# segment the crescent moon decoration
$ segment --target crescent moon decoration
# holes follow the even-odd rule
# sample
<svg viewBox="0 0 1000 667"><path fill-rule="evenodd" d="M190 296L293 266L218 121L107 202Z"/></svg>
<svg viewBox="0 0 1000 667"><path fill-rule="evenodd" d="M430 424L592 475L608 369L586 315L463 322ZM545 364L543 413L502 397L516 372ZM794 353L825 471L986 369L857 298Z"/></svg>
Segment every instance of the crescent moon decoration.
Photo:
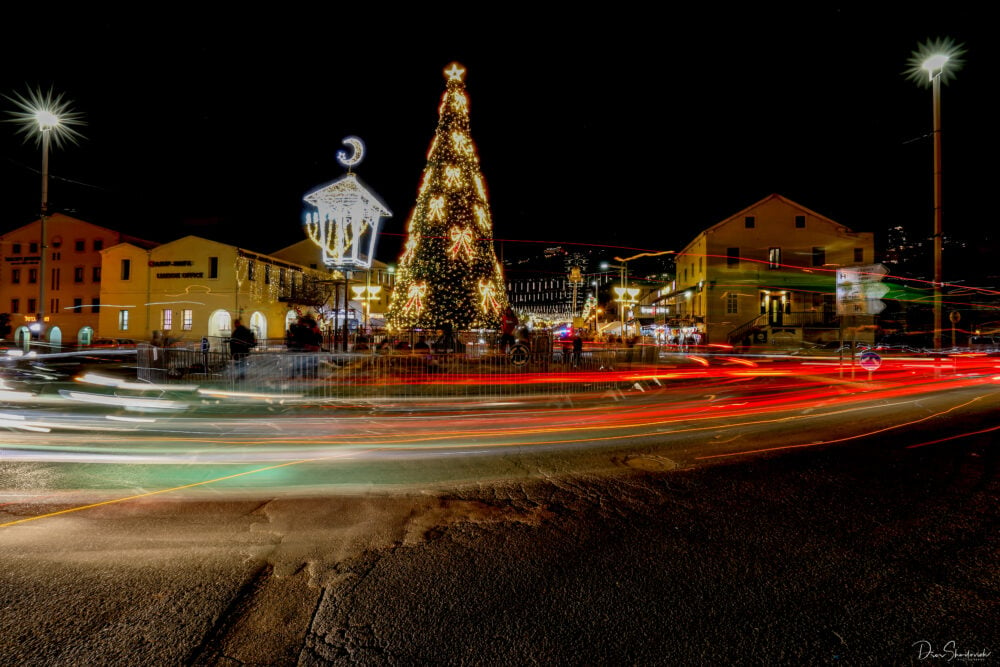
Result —
<svg viewBox="0 0 1000 667"><path fill-rule="evenodd" d="M342 141L343 145L352 147L352 153L349 157L345 151L338 151L336 157L340 164L349 169L362 161L364 154L364 143L357 137L351 136L346 138Z"/></svg>

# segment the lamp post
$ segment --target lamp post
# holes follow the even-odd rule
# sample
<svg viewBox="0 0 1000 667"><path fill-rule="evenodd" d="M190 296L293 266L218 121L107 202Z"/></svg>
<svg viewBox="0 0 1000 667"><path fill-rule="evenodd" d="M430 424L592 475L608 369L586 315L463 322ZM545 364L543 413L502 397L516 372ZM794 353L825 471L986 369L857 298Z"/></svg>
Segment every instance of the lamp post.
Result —
<svg viewBox="0 0 1000 667"><path fill-rule="evenodd" d="M82 114L70 110L69 102L64 100L62 94L54 95L51 89L46 93L31 91L25 96L18 94L6 98L17 106L19 110L10 112L12 122L18 122L23 126L19 132L29 136L34 136L36 144L42 149L40 226L39 297L35 324L32 328L41 340L44 334L46 311L45 296L46 262L48 251L47 234L49 159L51 145L62 146L63 140L74 143L82 136L73 126L83 125Z"/></svg>
<svg viewBox="0 0 1000 667"><path fill-rule="evenodd" d="M921 45L910 59L910 77L922 85L930 85L932 89L933 119L933 191L934 205L933 240L934 272L933 278L934 294L934 317L933 346L935 350L940 350L942 346L943 319L942 300L943 272L942 265L943 239L941 195L942 190L941 125L941 85L961 64L960 56L964 53L964 49L948 40L939 40Z"/></svg>
<svg viewBox="0 0 1000 667"><path fill-rule="evenodd" d="M346 353L349 330L348 319L349 281L355 268L370 271L381 220L392 216L391 212L378 197L364 186L353 172L353 167L360 163L364 155L364 143L358 138L350 135L342 143L352 149L349 156L345 150L337 152L337 161L349 171L343 177L307 194L303 199L317 210L306 212L305 225L307 235L320 249L323 262L331 271L336 270L344 275L344 322L342 348Z"/></svg>
<svg viewBox="0 0 1000 667"><path fill-rule="evenodd" d="M625 264L613 265L603 261L600 265L601 270L605 271L609 269L618 269L620 272L620 286L613 288L618 297L620 320L620 333L624 339L625 333L625 303L623 299L627 293L626 274L627 269Z"/></svg>
<svg viewBox="0 0 1000 667"><path fill-rule="evenodd" d="M370 313L370 302L379 298L380 293L382 289L382 285L370 285L370 276L366 280L366 285L362 285L352 286L355 300L362 302L363 310L363 326L366 333L368 332Z"/></svg>

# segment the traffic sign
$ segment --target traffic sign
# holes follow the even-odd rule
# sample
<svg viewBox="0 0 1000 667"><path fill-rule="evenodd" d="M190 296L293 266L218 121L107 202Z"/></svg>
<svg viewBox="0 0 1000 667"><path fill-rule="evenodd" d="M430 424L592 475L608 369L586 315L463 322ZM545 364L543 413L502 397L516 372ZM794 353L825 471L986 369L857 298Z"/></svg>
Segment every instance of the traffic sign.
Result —
<svg viewBox="0 0 1000 667"><path fill-rule="evenodd" d="M859 365L866 370L873 371L878 369L881 364L881 357L875 352L867 350L860 354L859 361Z"/></svg>
<svg viewBox="0 0 1000 667"><path fill-rule="evenodd" d="M838 315L874 315L879 313L885 308L885 304L880 298L889 292L890 287L882 282L887 269L883 264L874 264L861 266L845 267L837 270L836 294Z"/></svg>

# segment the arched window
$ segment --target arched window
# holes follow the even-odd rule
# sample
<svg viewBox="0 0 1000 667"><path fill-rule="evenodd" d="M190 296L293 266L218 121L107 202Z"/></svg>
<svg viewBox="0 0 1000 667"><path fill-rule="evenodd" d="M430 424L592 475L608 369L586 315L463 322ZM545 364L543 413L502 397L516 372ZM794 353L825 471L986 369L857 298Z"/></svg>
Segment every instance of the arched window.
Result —
<svg viewBox="0 0 1000 667"><path fill-rule="evenodd" d="M232 317L228 311L222 309L213 312L209 318L207 335L223 337L229 336L232 330Z"/></svg>
<svg viewBox="0 0 1000 667"><path fill-rule="evenodd" d="M267 337L268 334L267 319L261 312L256 311L250 316L249 327L258 341L264 341Z"/></svg>

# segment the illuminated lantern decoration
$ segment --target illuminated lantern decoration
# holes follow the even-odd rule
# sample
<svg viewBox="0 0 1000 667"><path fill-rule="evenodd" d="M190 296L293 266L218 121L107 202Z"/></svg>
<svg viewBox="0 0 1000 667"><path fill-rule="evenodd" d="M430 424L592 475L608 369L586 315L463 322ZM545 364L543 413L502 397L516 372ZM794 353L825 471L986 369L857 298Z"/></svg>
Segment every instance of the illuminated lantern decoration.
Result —
<svg viewBox="0 0 1000 667"><path fill-rule="evenodd" d="M469 100L464 83L465 69L452 63L445 72L447 84L439 108L439 122L430 146L416 201L406 227L407 235L396 276L396 285L386 316L387 329L398 331L413 328L439 328L448 323L456 330L499 327L502 314L508 304L501 270L493 244L492 217L477 152L469 130Z"/></svg>
<svg viewBox="0 0 1000 667"><path fill-rule="evenodd" d="M391 217L392 213L377 196L364 187L351 169L362 160L364 146L360 139L348 136L342 143L352 147L352 152L349 156L343 151L338 152L337 160L348 169L348 173L343 177L306 195L303 199L316 209L306 213L305 225L308 236L321 249L323 262L327 267L344 270L369 269L374 256L375 246L382 218Z"/></svg>

